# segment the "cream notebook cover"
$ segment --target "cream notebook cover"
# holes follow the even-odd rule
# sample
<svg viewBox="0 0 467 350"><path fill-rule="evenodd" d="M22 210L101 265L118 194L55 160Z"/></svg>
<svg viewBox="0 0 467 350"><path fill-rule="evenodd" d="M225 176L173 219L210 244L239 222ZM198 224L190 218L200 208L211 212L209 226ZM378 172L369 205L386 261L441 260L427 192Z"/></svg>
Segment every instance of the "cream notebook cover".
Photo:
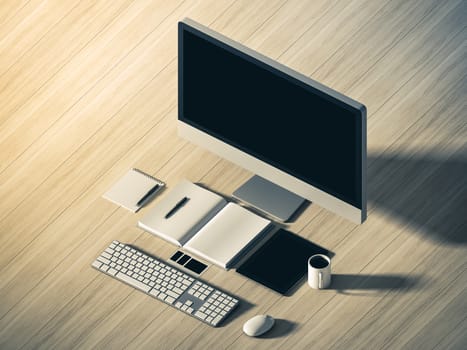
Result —
<svg viewBox="0 0 467 350"><path fill-rule="evenodd" d="M147 193L157 185L159 186L153 194L154 195L162 189L165 184L161 181L137 169L130 169L127 173L112 186L103 196L104 198L133 212L137 211L142 207L137 204Z"/></svg>
<svg viewBox="0 0 467 350"><path fill-rule="evenodd" d="M228 203L223 197L185 180L179 184L149 212L138 222L138 226L176 245L180 246L194 254L223 268L228 268L234 260L246 250L255 239L265 232L271 222L234 203ZM164 217L185 197L190 199L169 218Z"/></svg>
<svg viewBox="0 0 467 350"><path fill-rule="evenodd" d="M243 252L265 232L271 222L234 203L228 203L221 211L208 222L184 245L184 249L205 259L223 268L228 268L236 259Z"/></svg>

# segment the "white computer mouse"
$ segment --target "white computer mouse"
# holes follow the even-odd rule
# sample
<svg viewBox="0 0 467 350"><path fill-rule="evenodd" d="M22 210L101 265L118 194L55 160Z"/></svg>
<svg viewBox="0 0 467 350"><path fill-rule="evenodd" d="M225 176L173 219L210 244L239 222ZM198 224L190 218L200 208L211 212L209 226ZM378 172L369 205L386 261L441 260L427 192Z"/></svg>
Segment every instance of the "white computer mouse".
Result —
<svg viewBox="0 0 467 350"><path fill-rule="evenodd" d="M275 322L274 318L268 315L258 315L253 317L244 323L243 328L244 333L251 337L259 336L265 333L270 330L273 326Z"/></svg>

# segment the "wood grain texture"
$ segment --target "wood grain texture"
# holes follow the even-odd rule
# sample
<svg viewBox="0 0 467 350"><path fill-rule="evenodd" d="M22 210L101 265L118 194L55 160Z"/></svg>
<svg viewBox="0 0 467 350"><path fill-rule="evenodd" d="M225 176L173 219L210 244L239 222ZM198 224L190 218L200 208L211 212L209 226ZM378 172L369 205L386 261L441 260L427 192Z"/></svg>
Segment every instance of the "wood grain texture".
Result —
<svg viewBox="0 0 467 350"><path fill-rule="evenodd" d="M379 0L328 1L322 0L173 0L101 0L65 1L47 0L3 1L0 5L0 242L0 349L93 349L97 348L176 349L466 349L467 300L467 115L465 105L467 98L467 7L465 1ZM202 277L242 299L242 304L222 328L212 328L90 268L91 261L114 239L133 244L166 259L175 247L135 227L137 220L147 209L133 215L100 197L129 167L137 167L166 181L169 189L184 177L228 196L252 174L177 137L177 22L187 16L364 103L368 109L368 221L357 226L313 204L288 226L291 231L333 251L333 284L330 290L313 291L304 283L285 298L235 273L211 266ZM276 327L263 338L247 338L240 329L249 317L265 312L278 319Z"/></svg>

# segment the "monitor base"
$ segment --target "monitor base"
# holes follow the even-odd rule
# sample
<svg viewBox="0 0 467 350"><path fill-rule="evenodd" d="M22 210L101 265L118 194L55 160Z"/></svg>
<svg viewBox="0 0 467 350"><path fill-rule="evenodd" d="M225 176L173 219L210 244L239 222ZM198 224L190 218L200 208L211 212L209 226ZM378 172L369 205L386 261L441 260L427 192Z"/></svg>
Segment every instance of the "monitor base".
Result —
<svg viewBox="0 0 467 350"><path fill-rule="evenodd" d="M233 194L234 197L264 212L274 218L282 222L287 222L305 201L305 199L259 176L255 175L236 190Z"/></svg>

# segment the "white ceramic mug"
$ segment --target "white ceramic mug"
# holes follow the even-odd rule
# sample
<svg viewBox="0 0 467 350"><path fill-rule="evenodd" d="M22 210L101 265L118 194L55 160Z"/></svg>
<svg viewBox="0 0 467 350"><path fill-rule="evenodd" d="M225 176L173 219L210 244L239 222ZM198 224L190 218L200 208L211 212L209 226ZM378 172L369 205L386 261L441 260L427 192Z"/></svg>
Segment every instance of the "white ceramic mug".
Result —
<svg viewBox="0 0 467 350"><path fill-rule="evenodd" d="M315 254L308 259L308 283L311 288L318 289L323 289L329 287L331 280L331 262L329 257L323 254Z"/></svg>

